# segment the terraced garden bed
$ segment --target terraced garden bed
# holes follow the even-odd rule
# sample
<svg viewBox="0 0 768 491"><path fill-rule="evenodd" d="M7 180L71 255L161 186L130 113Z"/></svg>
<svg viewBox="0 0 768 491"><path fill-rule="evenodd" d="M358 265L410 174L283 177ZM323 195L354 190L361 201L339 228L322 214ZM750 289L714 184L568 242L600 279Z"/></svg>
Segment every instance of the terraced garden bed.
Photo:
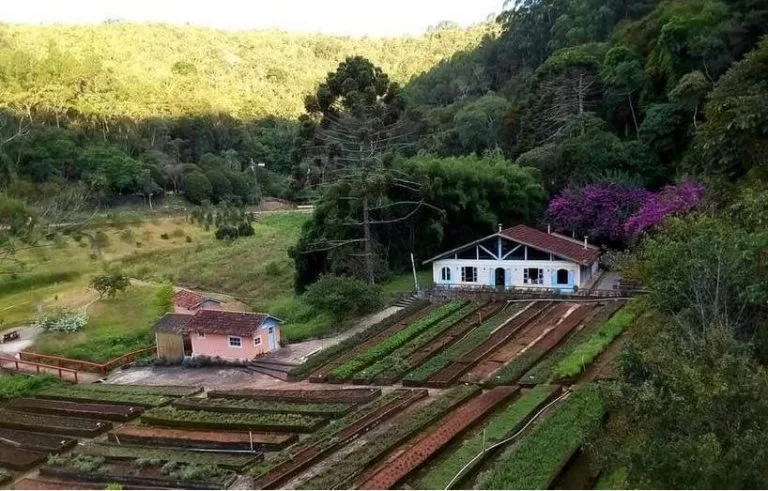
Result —
<svg viewBox="0 0 768 491"><path fill-rule="evenodd" d="M79 402L88 403L103 403L120 404L144 407L158 407L166 405L171 402L171 398L165 396L136 393L126 393L110 391L95 391L85 388L87 386L58 386L46 389L35 394L36 398Z"/></svg>
<svg viewBox="0 0 768 491"><path fill-rule="evenodd" d="M24 478L16 483L13 489L24 490L58 490L87 489L92 489L103 490L106 483L102 484L66 481L67 482L39 479ZM126 489L131 489L130 487Z"/></svg>
<svg viewBox="0 0 768 491"><path fill-rule="evenodd" d="M81 386L92 391L142 394L157 395L171 397L186 397L201 393L204 387L196 386L151 385L110 384L102 383L94 383Z"/></svg>
<svg viewBox="0 0 768 491"><path fill-rule="evenodd" d="M147 487L192 489L219 489L228 487L236 477L235 472L209 465L203 466L194 466L190 464L183 464L171 463L161 466L106 462L98 457L78 456L73 458L49 459L48 464L40 468L40 476L65 479L77 481L117 483L124 485ZM77 462L88 462L87 468Z"/></svg>
<svg viewBox="0 0 768 491"><path fill-rule="evenodd" d="M408 407L417 401L427 396L427 390L398 390L389 394L322 430L298 445L287 449L275 458L252 471L255 480L251 485L256 489L271 489L285 481L339 447L350 442Z"/></svg>
<svg viewBox="0 0 768 491"><path fill-rule="evenodd" d="M485 483L479 483L483 489L548 489L573 455L580 447L588 435L598 427L604 414L604 411L597 388L589 385L582 387L553 408L550 416L522 437L519 447L510 455L498 460L492 465L490 475Z"/></svg>
<svg viewBox="0 0 768 491"><path fill-rule="evenodd" d="M0 467L18 471L30 469L45 460L45 454L17 448L8 445L0 444Z"/></svg>
<svg viewBox="0 0 768 491"><path fill-rule="evenodd" d="M395 334L410 324L428 315L438 307L430 304L405 316L403 316L397 321L378 331L366 330L367 335L349 338L342 348L338 345L328 349L333 351L333 356L329 361L309 375L309 381L319 383L326 382L331 372L359 354L364 352L379 343ZM323 350L317 355L321 355L328 350Z"/></svg>
<svg viewBox="0 0 768 491"><path fill-rule="evenodd" d="M445 416L436 423L432 429L415 438L372 471L361 483L357 485L355 489L391 489L410 473L422 465L448 443L484 416L497 405L519 391L518 387L500 387L479 395Z"/></svg>
<svg viewBox="0 0 768 491"><path fill-rule="evenodd" d="M339 418L350 412L356 406L352 404L336 403L310 403L269 401L246 399L204 398L184 398L173 401L172 406L179 409L198 410L204 410L212 412L233 413L258 413L262 414L277 413L290 413L321 416L332 418Z"/></svg>
<svg viewBox="0 0 768 491"><path fill-rule="evenodd" d="M23 449L37 451L45 453L60 452L68 449L72 447L77 443L76 439L55 435L4 428L0 428L0 442Z"/></svg>
<svg viewBox="0 0 768 491"><path fill-rule="evenodd" d="M298 436L294 434L269 432L246 432L238 431L232 432L176 429L172 428L161 428L139 425L126 425L108 434L109 440L118 443L126 443L140 445L208 449L233 450L260 450L271 451L280 450L292 444L298 440Z"/></svg>
<svg viewBox="0 0 768 491"><path fill-rule="evenodd" d="M21 411L68 416L88 418L94 418L113 421L125 421L135 418L143 412L143 408L120 405L98 404L78 402L54 400L38 399L27 399L23 398L10 401L6 407Z"/></svg>
<svg viewBox="0 0 768 491"><path fill-rule="evenodd" d="M186 410L171 408L157 408L144 413L141 417L142 423L160 426L211 429L268 431L281 432L312 433L326 423L327 419L322 417L287 413L265 414L231 413L223 413L198 410Z"/></svg>
<svg viewBox="0 0 768 491"><path fill-rule="evenodd" d="M30 413L17 412L4 409L0 409L0 427L21 430L25 430L66 435L93 437L111 428L111 422L60 416L53 416Z"/></svg>
<svg viewBox="0 0 768 491"><path fill-rule="evenodd" d="M519 385L530 386L547 383L553 379L552 369L578 346L589 339L594 333L598 331L602 323L606 321L618 310L626 303L623 301L609 301L586 322L585 326L581 329L574 332L541 360L536 363L535 366L522 375L519 380Z"/></svg>
<svg viewBox="0 0 768 491"><path fill-rule="evenodd" d="M340 403L357 404L368 403L381 395L381 389L375 388L358 388L356 389L301 390L255 389L239 389L235 390L211 391L207 394L208 398L247 399L282 402L316 403Z"/></svg>
<svg viewBox="0 0 768 491"><path fill-rule="evenodd" d="M529 309L534 307L532 303L528 307L510 314L503 313L489 319L479 326L468 332L461 340L441 351L407 374L402 381L404 386L419 386L424 384L429 377L476 347L491 335L499 326L512 322Z"/></svg>
<svg viewBox="0 0 768 491"><path fill-rule="evenodd" d="M427 385L435 387L445 387L456 381L459 377L475 364L495 350L522 329L538 321L541 317L558 308L557 305L553 307L546 303L541 302L522 312L510 322L504 324L498 329L490 334L487 338L443 368L432 375L427 380Z"/></svg>
<svg viewBox="0 0 768 491"><path fill-rule="evenodd" d="M453 487L461 489L469 487L462 484L461 477L475 474L480 465L488 458L493 455L494 451L482 453L484 450L518 432L528 421L560 392L560 386L541 385L523 393L518 398L495 411L478 427L443 451L409 482L414 489L447 489L453 480Z"/></svg>
<svg viewBox="0 0 768 491"><path fill-rule="evenodd" d="M425 428L447 413L479 393L480 389L476 386L460 386L446 392L429 404L407 413L401 414L402 419L388 427L388 431L367 442L344 459L306 482L300 487L304 489L326 489L349 488L354 480L370 466L396 447L418 432Z"/></svg>
<svg viewBox="0 0 768 491"><path fill-rule="evenodd" d="M388 355L401 346L422 333L432 328L467 306L468 302L464 301L455 301L443 305L426 316L405 327L399 331L394 333L368 349L360 352L351 357L347 361L330 372L327 377L329 381L338 381L349 380L359 371L378 360ZM446 327L462 318L466 313L456 318L453 322L449 321Z"/></svg>
<svg viewBox="0 0 768 491"><path fill-rule="evenodd" d="M482 311L487 305L478 308L473 304L469 304L437 323L433 326L366 368L356 373L351 382L356 383L370 383L383 372L388 371L392 374L403 373L410 368L406 361L410 355L446 332L450 328L458 323L462 323L468 318L473 319L473 313ZM469 323L476 322L471 319Z"/></svg>
<svg viewBox="0 0 768 491"><path fill-rule="evenodd" d="M509 357L499 356L483 375L488 374L482 383L487 386L506 385L514 384L521 376L564 339L568 334L577 329L579 325L589 321L599 307L591 305L580 307L561 322L535 339L519 351L517 356L512 357L510 362ZM504 364L505 360L509 362Z"/></svg>
<svg viewBox="0 0 768 491"><path fill-rule="evenodd" d="M165 463L169 461L190 464L210 464L236 471L241 471L247 467L263 459L263 453L233 453L190 451L167 449L156 449L142 446L122 445L106 443L91 442L87 444L78 446L74 453L79 454L104 457L107 462L133 461L137 459L154 460Z"/></svg>

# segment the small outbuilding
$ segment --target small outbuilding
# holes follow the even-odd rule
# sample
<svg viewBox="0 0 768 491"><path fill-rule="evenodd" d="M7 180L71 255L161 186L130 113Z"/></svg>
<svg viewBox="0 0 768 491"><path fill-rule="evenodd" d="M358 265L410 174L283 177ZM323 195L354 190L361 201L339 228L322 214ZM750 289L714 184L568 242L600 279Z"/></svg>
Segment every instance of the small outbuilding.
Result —
<svg viewBox="0 0 768 491"><path fill-rule="evenodd" d="M212 310L199 310L194 313L168 313L158 320L154 326L157 348L157 357L178 363L187 357L207 356L212 358L217 357L232 362L247 362L258 356L279 349L281 320L268 314L235 312Z"/></svg>
<svg viewBox="0 0 768 491"><path fill-rule="evenodd" d="M499 228L498 232L440 254L424 262L433 266L433 281L438 288L476 288L480 287L503 289L521 288L540 289L552 289L568 292L591 285L598 272L598 263L601 254L599 248L588 243L586 237L583 242L560 234L544 232L522 224L508 229Z"/></svg>
<svg viewBox="0 0 768 491"><path fill-rule="evenodd" d="M179 289L173 296L174 312L179 313L194 313L200 310L223 310L222 302L213 298L203 296L199 293L185 289Z"/></svg>

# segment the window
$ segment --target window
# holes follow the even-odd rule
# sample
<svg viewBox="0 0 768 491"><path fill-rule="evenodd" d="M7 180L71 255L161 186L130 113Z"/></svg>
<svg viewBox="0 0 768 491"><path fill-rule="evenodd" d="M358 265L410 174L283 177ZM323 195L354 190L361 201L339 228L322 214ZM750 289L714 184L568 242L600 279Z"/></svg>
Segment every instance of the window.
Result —
<svg viewBox="0 0 768 491"><path fill-rule="evenodd" d="M526 284L533 284L538 285L543 284L543 279L544 277L543 270L539 268L526 268L523 270L524 282Z"/></svg>
<svg viewBox="0 0 768 491"><path fill-rule="evenodd" d="M260 336L257 336L253 338L254 346L258 346L262 344L261 343L262 341Z"/></svg>
<svg viewBox="0 0 768 491"><path fill-rule="evenodd" d="M229 347L237 348L241 348L242 346L242 341L240 337L234 336L229 336L228 339L229 343Z"/></svg>
<svg viewBox="0 0 768 491"><path fill-rule="evenodd" d="M197 332L197 337L200 338L205 338L206 336L207 335L203 332Z"/></svg>
<svg viewBox="0 0 768 491"><path fill-rule="evenodd" d="M461 267L462 282L473 283L477 282L477 267L466 266L468 267Z"/></svg>
<svg viewBox="0 0 768 491"><path fill-rule="evenodd" d="M273 334L274 332L274 327L272 326L271 325L268 329L268 334Z"/></svg>
<svg viewBox="0 0 768 491"><path fill-rule="evenodd" d="M443 267L441 270L441 280L446 282L450 282L451 280L451 269L448 267Z"/></svg>

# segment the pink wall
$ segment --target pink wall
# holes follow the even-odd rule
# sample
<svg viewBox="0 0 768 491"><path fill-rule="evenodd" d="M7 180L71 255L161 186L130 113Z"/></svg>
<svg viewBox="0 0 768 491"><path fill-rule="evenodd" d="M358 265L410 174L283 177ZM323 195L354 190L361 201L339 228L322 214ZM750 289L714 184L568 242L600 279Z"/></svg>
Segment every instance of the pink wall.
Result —
<svg viewBox="0 0 768 491"><path fill-rule="evenodd" d="M194 332L189 333L192 345L193 356L200 356L221 357L222 359L237 360L249 360L259 355L269 352L269 335L267 329L258 329L253 336L239 336L241 339L241 347L238 348L229 346L229 336L218 334L206 334L204 338L199 337L198 333ZM261 344L254 346L254 337L261 337ZM275 328L275 338L277 343L279 343L279 328Z"/></svg>

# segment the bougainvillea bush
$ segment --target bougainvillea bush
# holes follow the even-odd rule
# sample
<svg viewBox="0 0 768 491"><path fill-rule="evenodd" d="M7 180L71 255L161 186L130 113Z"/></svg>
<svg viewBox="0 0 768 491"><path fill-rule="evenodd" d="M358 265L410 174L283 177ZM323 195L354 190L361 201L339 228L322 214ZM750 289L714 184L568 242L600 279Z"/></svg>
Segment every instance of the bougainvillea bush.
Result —
<svg viewBox="0 0 768 491"><path fill-rule="evenodd" d="M672 215L688 213L698 207L703 197L704 188L701 184L686 181L676 185L667 186L657 193L650 192L641 188L619 183L603 183L591 184L581 188L568 188L550 202L547 215L554 230L581 238L587 235L591 241L617 246L632 243L644 233L662 223L665 218Z"/></svg>

